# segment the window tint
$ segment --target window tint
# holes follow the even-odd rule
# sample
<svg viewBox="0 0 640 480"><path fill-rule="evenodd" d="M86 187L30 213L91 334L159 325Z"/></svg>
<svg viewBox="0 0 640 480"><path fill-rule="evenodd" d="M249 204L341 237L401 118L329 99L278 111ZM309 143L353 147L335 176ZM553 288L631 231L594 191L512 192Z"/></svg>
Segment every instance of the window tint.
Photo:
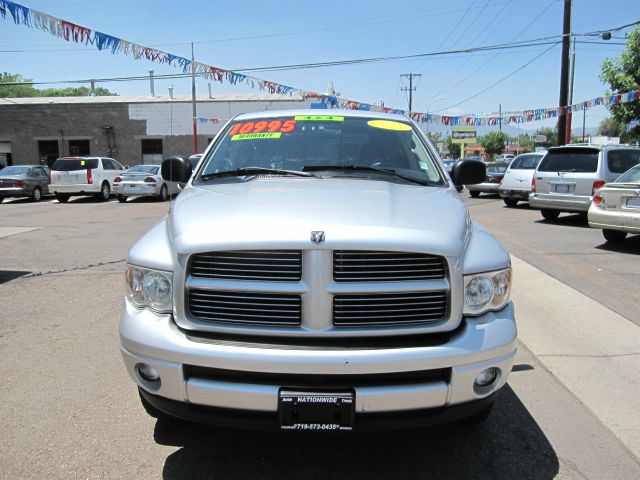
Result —
<svg viewBox="0 0 640 480"><path fill-rule="evenodd" d="M607 151L607 162L609 171L613 173L621 173L625 172L634 166L640 163L640 149L614 149Z"/></svg>
<svg viewBox="0 0 640 480"><path fill-rule="evenodd" d="M490 173L505 173L507 169L507 165L491 165L487 167L487 172Z"/></svg>
<svg viewBox="0 0 640 480"><path fill-rule="evenodd" d="M8 166L0 170L0 175L24 175L28 174L29 171L29 167Z"/></svg>
<svg viewBox="0 0 640 480"><path fill-rule="evenodd" d="M581 148L572 149L550 150L539 165L538 170L542 172L556 172L560 171L577 172L597 172L599 150L594 150Z"/></svg>
<svg viewBox="0 0 640 480"><path fill-rule="evenodd" d="M82 170L93 169L98 168L98 159L67 158L65 159L59 159L55 162L51 168L51 170L56 171L67 171Z"/></svg>
<svg viewBox="0 0 640 480"><path fill-rule="evenodd" d="M37 175L38 176L43 177L47 177L48 175L44 168L39 167L39 168L36 169Z"/></svg>
<svg viewBox="0 0 640 480"><path fill-rule="evenodd" d="M640 183L640 165L631 169L625 173L615 180L616 183Z"/></svg>
<svg viewBox="0 0 640 480"><path fill-rule="evenodd" d="M543 155L521 155L516 158L512 163L510 167L512 169L516 169L531 170L535 169L538 165Z"/></svg>
<svg viewBox="0 0 640 480"><path fill-rule="evenodd" d="M157 174L159 169L159 167L158 166L150 165L138 165L128 169L126 173L129 174L137 173L152 174Z"/></svg>
<svg viewBox="0 0 640 480"><path fill-rule="evenodd" d="M103 168L106 170L113 170L114 168L112 163L110 159L103 158L102 161Z"/></svg>
<svg viewBox="0 0 640 480"><path fill-rule="evenodd" d="M111 159L111 161L113 165L114 169L119 170L124 170L124 167L117 161L113 159Z"/></svg>

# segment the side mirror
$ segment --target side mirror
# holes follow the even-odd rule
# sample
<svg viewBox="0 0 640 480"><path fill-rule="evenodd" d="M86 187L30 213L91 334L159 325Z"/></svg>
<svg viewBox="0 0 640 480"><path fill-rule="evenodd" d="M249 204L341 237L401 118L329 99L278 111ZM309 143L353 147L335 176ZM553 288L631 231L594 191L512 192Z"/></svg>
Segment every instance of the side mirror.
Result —
<svg viewBox="0 0 640 480"><path fill-rule="evenodd" d="M479 184L485 181L486 175L486 167L484 163L476 160L460 160L455 163L453 167L450 176L455 186Z"/></svg>
<svg viewBox="0 0 640 480"><path fill-rule="evenodd" d="M188 182L192 174L192 170L191 163L183 157L173 156L174 157L169 157L162 162L161 169L161 174L164 180L175 182L182 183Z"/></svg>

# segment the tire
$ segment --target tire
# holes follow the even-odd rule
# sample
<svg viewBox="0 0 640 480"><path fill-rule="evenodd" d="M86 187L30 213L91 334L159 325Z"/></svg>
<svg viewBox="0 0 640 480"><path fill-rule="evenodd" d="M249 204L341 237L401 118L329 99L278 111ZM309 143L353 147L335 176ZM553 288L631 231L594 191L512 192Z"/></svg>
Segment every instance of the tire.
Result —
<svg viewBox="0 0 640 480"><path fill-rule="evenodd" d="M39 187L35 187L31 195L31 200L35 202L39 202L41 199L41 191Z"/></svg>
<svg viewBox="0 0 640 480"><path fill-rule="evenodd" d="M491 414L493 406L493 402L480 411L470 416L463 419L462 420L463 423L469 425L477 425L485 422Z"/></svg>
<svg viewBox="0 0 640 480"><path fill-rule="evenodd" d="M480 196L480 192L478 191L469 191L469 193L470 197L477 198Z"/></svg>
<svg viewBox="0 0 640 480"><path fill-rule="evenodd" d="M167 185L165 183L161 188L159 197L159 201L165 201L169 198L168 189Z"/></svg>
<svg viewBox="0 0 640 480"><path fill-rule="evenodd" d="M503 200L506 206L510 208L513 208L517 206L518 202L518 200L517 199L505 198Z"/></svg>
<svg viewBox="0 0 640 480"><path fill-rule="evenodd" d="M607 242L616 243L620 243L624 241L627 235L627 232L625 232L614 230L603 229L602 231L603 235Z"/></svg>
<svg viewBox="0 0 640 480"><path fill-rule="evenodd" d="M127 201L127 197L122 195L117 195L117 200L121 203L125 203Z"/></svg>
<svg viewBox="0 0 640 480"><path fill-rule="evenodd" d="M107 202L110 198L110 187L108 182L104 182L101 186L101 190L97 197L100 201Z"/></svg>
<svg viewBox="0 0 640 480"><path fill-rule="evenodd" d="M69 199L70 196L68 195L60 194L56 194L55 197L60 203L67 203Z"/></svg>
<svg viewBox="0 0 640 480"><path fill-rule="evenodd" d="M560 212L561 211L549 209L541 209L541 213L544 219L548 221L550 221L557 220L559 216Z"/></svg>
<svg viewBox="0 0 640 480"><path fill-rule="evenodd" d="M4 199L4 197L0 196L0 203L2 203Z"/></svg>

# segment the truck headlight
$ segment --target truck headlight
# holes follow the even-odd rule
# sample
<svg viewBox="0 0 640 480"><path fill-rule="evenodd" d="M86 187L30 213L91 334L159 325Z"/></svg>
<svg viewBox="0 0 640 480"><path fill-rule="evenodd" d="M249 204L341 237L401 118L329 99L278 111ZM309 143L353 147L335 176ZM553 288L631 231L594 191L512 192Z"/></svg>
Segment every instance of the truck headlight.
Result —
<svg viewBox="0 0 640 480"><path fill-rule="evenodd" d="M488 311L494 311L502 309L509 301L511 286L511 268L506 269L464 276L464 307L463 312L465 315L474 316L480 315Z"/></svg>
<svg viewBox="0 0 640 480"><path fill-rule="evenodd" d="M166 313L171 312L173 308L172 287L172 275L171 273L128 265L126 273L127 297L136 305L140 307L148 307L156 311Z"/></svg>

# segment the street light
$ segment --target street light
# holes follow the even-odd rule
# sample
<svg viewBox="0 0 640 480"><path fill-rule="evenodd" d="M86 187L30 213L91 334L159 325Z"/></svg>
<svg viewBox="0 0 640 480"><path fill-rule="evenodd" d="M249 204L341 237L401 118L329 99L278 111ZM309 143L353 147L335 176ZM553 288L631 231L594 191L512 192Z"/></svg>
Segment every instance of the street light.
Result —
<svg viewBox="0 0 640 480"><path fill-rule="evenodd" d="M433 102L439 100L444 99L447 97L440 96L436 97L435 97L428 102L426 106L425 118L428 114L430 106ZM428 133L428 121L426 124L426 130Z"/></svg>

